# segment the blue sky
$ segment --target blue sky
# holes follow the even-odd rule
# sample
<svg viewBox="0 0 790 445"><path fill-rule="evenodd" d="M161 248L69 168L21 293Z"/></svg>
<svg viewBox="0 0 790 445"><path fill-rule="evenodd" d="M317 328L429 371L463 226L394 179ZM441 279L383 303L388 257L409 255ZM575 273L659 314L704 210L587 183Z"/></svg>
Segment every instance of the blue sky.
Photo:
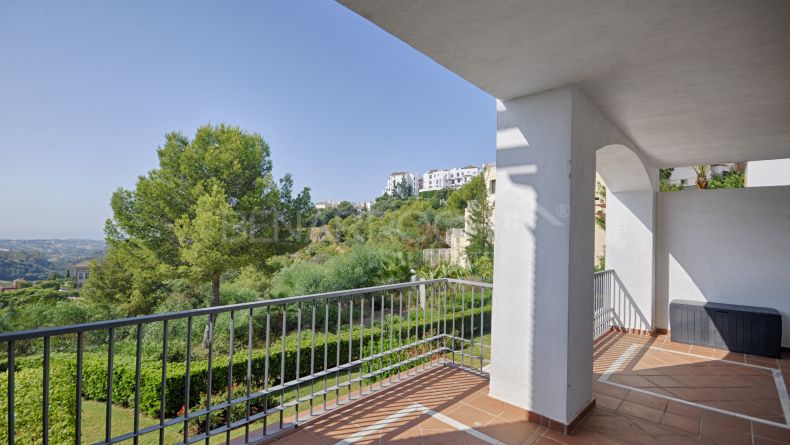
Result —
<svg viewBox="0 0 790 445"><path fill-rule="evenodd" d="M298 187L311 186L314 201L326 199L370 200L382 192L389 171L403 169L418 172L431 168L491 162L495 156L495 99L365 20L331 0L206 1L49 1L3 0L0 9L0 238L102 237L103 221L110 216L109 197L117 187L132 188L138 176L157 166L155 151L168 131L179 130L190 136L200 124L225 122L262 135L270 143L276 176L291 172Z"/></svg>

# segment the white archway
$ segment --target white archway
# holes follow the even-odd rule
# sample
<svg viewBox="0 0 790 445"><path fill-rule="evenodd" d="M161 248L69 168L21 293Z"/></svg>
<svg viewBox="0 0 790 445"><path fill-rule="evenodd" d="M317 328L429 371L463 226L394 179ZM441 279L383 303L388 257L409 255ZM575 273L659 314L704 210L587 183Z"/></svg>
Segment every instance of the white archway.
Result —
<svg viewBox="0 0 790 445"><path fill-rule="evenodd" d="M630 331L649 332L655 330L655 301L654 297L655 275L655 194L659 174L638 153L622 144L602 146L596 153L596 169L607 185L606 213L606 243L605 248L606 266L615 272L612 300L613 310L613 326Z"/></svg>

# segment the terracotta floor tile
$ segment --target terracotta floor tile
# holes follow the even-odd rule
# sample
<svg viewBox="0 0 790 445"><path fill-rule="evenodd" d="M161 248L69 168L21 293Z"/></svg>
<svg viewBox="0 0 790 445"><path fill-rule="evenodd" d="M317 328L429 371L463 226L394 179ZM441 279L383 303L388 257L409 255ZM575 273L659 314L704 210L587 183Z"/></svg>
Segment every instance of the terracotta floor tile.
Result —
<svg viewBox="0 0 790 445"><path fill-rule="evenodd" d="M700 441L698 438L685 435L678 435L676 436L663 436L652 439L651 445L698 445L705 442Z"/></svg>
<svg viewBox="0 0 790 445"><path fill-rule="evenodd" d="M662 349L666 349L674 351L683 352L687 353L690 349L690 345L668 341L661 346Z"/></svg>
<svg viewBox="0 0 790 445"><path fill-rule="evenodd" d="M703 440L708 442L723 445L752 445L752 435L746 432L730 430L723 428L708 428L703 425L702 434L701 436Z"/></svg>
<svg viewBox="0 0 790 445"><path fill-rule="evenodd" d="M510 420L519 421L528 419L528 414L526 410L510 404L505 402L503 412L499 414L499 417L505 418Z"/></svg>
<svg viewBox="0 0 790 445"><path fill-rule="evenodd" d="M622 401L621 399L602 394L595 395L596 403L596 408L601 408L609 410L614 411L618 408Z"/></svg>
<svg viewBox="0 0 790 445"><path fill-rule="evenodd" d="M688 417L672 413L665 412L661 420L661 424L667 427L689 433L695 436L699 435L701 424L701 420L696 418Z"/></svg>
<svg viewBox="0 0 790 445"><path fill-rule="evenodd" d="M653 408L648 407L635 403L627 401L624 401L620 406L616 412L622 414L634 417L656 423L660 421L663 411Z"/></svg>
<svg viewBox="0 0 790 445"><path fill-rule="evenodd" d="M753 444L756 445L787 445L787 441L778 441L766 438L760 437L755 437L754 440Z"/></svg>
<svg viewBox="0 0 790 445"><path fill-rule="evenodd" d="M699 419L702 417L703 409L698 407L680 403L673 401L669 401L667 407L666 411L672 413L686 417L690 418Z"/></svg>
<svg viewBox="0 0 790 445"><path fill-rule="evenodd" d="M780 428L763 424L754 421L753 425L755 438L759 437L773 440L785 443L790 443L790 428Z"/></svg>
<svg viewBox="0 0 790 445"><path fill-rule="evenodd" d="M412 429L400 430L393 434L381 434L379 441L381 443L396 443L399 445L422 445L422 434L420 428L410 428Z"/></svg>
<svg viewBox="0 0 790 445"><path fill-rule="evenodd" d="M645 394L640 392L632 391L626 396L625 401L636 403L640 405L656 409L660 411L664 411L668 403L666 399Z"/></svg>
<svg viewBox="0 0 790 445"><path fill-rule="evenodd" d="M459 431L429 431L423 430L422 435L422 445L456 445L465 443L467 434Z"/></svg>
<svg viewBox="0 0 790 445"><path fill-rule="evenodd" d="M593 392L596 393L603 394L620 399L624 399L630 391L629 390L604 383L598 382L593 383Z"/></svg>
<svg viewBox="0 0 790 445"><path fill-rule="evenodd" d="M505 408L505 403L490 397L486 394L479 394L474 397L470 400L467 403L476 408L491 414L495 415L499 415L504 412Z"/></svg>
<svg viewBox="0 0 790 445"><path fill-rule="evenodd" d="M772 368L778 368L778 361L775 359L767 357L755 356L749 355L745 355L745 363L750 364Z"/></svg>
<svg viewBox="0 0 790 445"><path fill-rule="evenodd" d="M486 425L493 420L496 416L490 414L470 406L461 406L445 414L454 419L472 428L478 428Z"/></svg>
<svg viewBox="0 0 790 445"><path fill-rule="evenodd" d="M714 349L695 345L690 345L688 353L708 357L713 357L714 353Z"/></svg>
<svg viewBox="0 0 790 445"><path fill-rule="evenodd" d="M767 444L790 443L790 430L767 425L662 398L659 394L755 416L780 423L785 421L771 371L743 364L744 360L759 366L779 367L790 382L790 353L781 360L735 354L725 351L674 343L666 336L652 337L611 333L596 340L594 369L598 373L591 376L596 408L569 436L553 432L527 421L527 411L488 397L488 379L470 373L442 366L436 367L385 388L359 401L304 423L301 430L274 443L333 444L417 402L506 444L646 444ZM415 412L372 431L359 443L433 444L479 444L484 442L426 414ZM656 396L596 381L632 345L640 346L639 355L610 376L612 382L652 391ZM677 352L693 352L697 357Z"/></svg>
<svg viewBox="0 0 790 445"><path fill-rule="evenodd" d="M656 385L651 382L646 378L641 376L631 375L625 375L615 374L610 377L609 381L617 383L631 387L640 388L645 388L656 387Z"/></svg>
<svg viewBox="0 0 790 445"><path fill-rule="evenodd" d="M703 414L703 427L722 428L743 431L751 431L751 422L745 419L731 416L716 412L706 410Z"/></svg>
<svg viewBox="0 0 790 445"><path fill-rule="evenodd" d="M527 421L515 422L511 422L500 418L496 418L483 427L476 428L477 430L506 444L521 444L537 430L539 425Z"/></svg>
<svg viewBox="0 0 790 445"><path fill-rule="evenodd" d="M553 445L564 444L564 442L557 441L550 437L545 436L541 436L538 440L533 443L536 445ZM592 444L595 442L590 442L588 443Z"/></svg>
<svg viewBox="0 0 790 445"><path fill-rule="evenodd" d="M455 431L456 429L450 425L432 417L427 417L419 422L419 428L423 431Z"/></svg>
<svg viewBox="0 0 790 445"><path fill-rule="evenodd" d="M548 430L546 427L538 426L534 432L521 443L521 445L531 445L538 441L542 437L543 437Z"/></svg>
<svg viewBox="0 0 790 445"><path fill-rule="evenodd" d="M598 444L602 442L601 437L599 434L586 430L578 430L569 435L565 435L561 433L550 431L545 433L544 437L554 440L554 441L568 445L577 445Z"/></svg>
<svg viewBox="0 0 790 445"><path fill-rule="evenodd" d="M745 363L744 354L732 352L724 350L715 350L713 356L716 358L727 361L731 362L740 363Z"/></svg>
<svg viewBox="0 0 790 445"><path fill-rule="evenodd" d="M274 441L273 444L282 445L323 445L325 442L308 431L299 431L287 435L280 439Z"/></svg>

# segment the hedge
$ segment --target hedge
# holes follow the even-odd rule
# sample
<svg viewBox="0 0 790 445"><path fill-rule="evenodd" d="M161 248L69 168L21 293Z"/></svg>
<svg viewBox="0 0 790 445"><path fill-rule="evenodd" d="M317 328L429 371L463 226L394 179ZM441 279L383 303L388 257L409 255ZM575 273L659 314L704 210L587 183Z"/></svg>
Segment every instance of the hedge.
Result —
<svg viewBox="0 0 790 445"><path fill-rule="evenodd" d="M76 371L68 361L52 359L50 365L49 408L49 443L74 443L76 406L75 393ZM14 376L15 388L14 406L15 412L15 443L35 445L43 443L42 433L43 377L41 368L28 368L17 371ZM0 442L8 444L8 393L7 389L8 373L3 371L0 376Z"/></svg>
<svg viewBox="0 0 790 445"><path fill-rule="evenodd" d="M106 401L107 375L107 354L87 352L83 356L83 373L82 390L84 399ZM123 406L133 406L135 396L135 357L116 354L114 358L113 383L113 403ZM141 363L140 410L151 417L159 417L161 394L161 361ZM165 417L175 417L183 407L186 376L186 363L167 363ZM197 406L207 391L208 363L206 359L191 362L190 377L190 405ZM490 304L483 311L479 308L458 313L453 317L448 314L447 329L451 328L454 319L457 335L469 336L471 331L470 318L474 312L476 328L480 327L479 317L482 311L486 318L485 326L490 327ZM212 359L212 393L226 392L229 364L228 356L223 355ZM297 336L293 333L286 337L285 360L285 382L296 379ZM282 348L281 338L271 342L269 361L269 385L280 383ZM252 354L251 373L253 388L261 389L264 385L266 349L255 349ZM247 365L247 350L243 349L234 354L232 368L234 384L246 385ZM303 332L300 361L300 378L310 374L310 355L312 339ZM77 360L72 352L53 354L53 372L57 361L59 368L73 376ZM375 326L372 330L368 327L363 330L363 347L365 356L371 350L378 351L371 338L378 342L382 334L381 327ZM318 331L315 340L315 367L317 371L323 368L325 336ZM25 357L17 360L16 365L19 370L32 371L41 367L41 357ZM334 367L337 354L337 335L329 332L327 350L328 367ZM349 358L349 331L340 333L340 349L341 365ZM352 333L352 361L360 357L360 329L357 325ZM430 318L426 323L412 321L411 329L418 327L421 334L423 327L430 330ZM394 320L392 335L396 342L400 320ZM389 325L385 320L384 333L385 344L389 344ZM65 393L74 404L73 391ZM466 320L464 324L465 332L460 332L462 318ZM374 370L373 365L369 365L366 371ZM40 396L37 406L40 412ZM71 388L75 385L72 377Z"/></svg>

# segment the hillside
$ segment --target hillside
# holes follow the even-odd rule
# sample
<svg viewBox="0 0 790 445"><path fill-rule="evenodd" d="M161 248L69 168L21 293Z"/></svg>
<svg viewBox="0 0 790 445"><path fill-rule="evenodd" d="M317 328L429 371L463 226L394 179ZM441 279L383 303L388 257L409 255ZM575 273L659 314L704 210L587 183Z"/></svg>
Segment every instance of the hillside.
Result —
<svg viewBox="0 0 790 445"><path fill-rule="evenodd" d="M29 280L37 280L46 279L49 274L54 273L64 275L66 270L79 261L94 258L102 255L106 245L103 241L84 239L62 239L21 240L0 239L0 280L12 280L18 278L23 278Z"/></svg>

